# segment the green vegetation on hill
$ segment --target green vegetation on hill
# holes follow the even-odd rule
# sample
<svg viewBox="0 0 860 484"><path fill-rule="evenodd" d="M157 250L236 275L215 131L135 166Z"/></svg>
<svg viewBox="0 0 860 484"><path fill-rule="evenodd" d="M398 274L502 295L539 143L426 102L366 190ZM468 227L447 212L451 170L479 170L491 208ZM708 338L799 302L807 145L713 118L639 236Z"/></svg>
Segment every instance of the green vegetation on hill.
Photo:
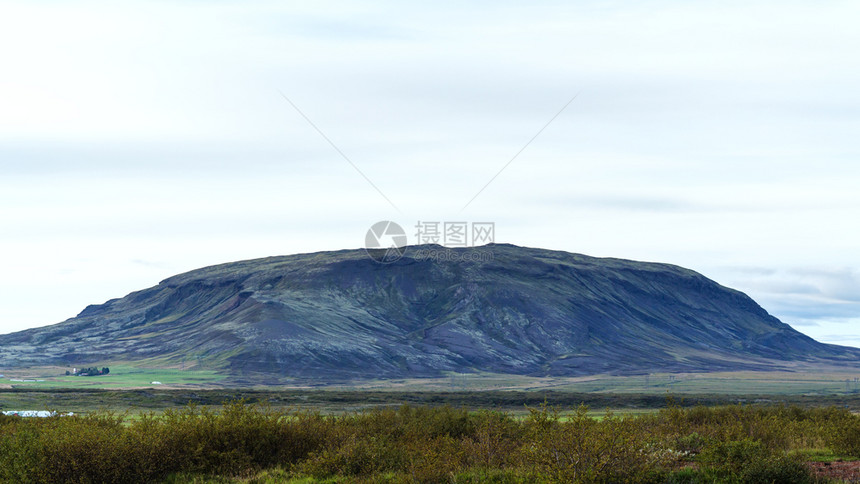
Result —
<svg viewBox="0 0 860 484"><path fill-rule="evenodd" d="M600 419L591 418L586 407L575 408L563 418L552 407L532 407L523 419L498 411L469 411L448 406L383 408L335 416L232 402L217 410L191 406L157 415L145 415L127 424L121 416L98 412L89 416L28 419L0 416L0 479L4 482L71 482L112 483L156 481L197 482L204 476L237 477L257 476L255 482L287 482L291 480L346 482L490 482L513 483L542 482L749 482L812 483L817 479L806 462L812 454L847 457L860 455L860 418L843 409L779 406L669 407L653 414L634 416L606 414Z"/></svg>

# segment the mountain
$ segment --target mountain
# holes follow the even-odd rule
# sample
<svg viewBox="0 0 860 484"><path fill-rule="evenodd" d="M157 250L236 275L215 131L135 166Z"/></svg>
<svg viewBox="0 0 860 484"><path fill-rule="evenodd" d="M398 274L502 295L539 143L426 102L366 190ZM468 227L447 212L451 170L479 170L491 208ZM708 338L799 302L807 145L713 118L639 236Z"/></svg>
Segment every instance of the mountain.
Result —
<svg viewBox="0 0 860 484"><path fill-rule="evenodd" d="M387 264L376 263L363 249L274 257L216 265L172 277L154 287L84 309L79 315L59 324L0 336L0 366L75 365L116 361L137 361L166 366L186 365L218 370L236 378L255 374L257 381L274 383L292 378L337 381L356 379L442 376L445 372L487 372L541 376L779 369L802 363L860 364L860 349L821 344L774 318L745 294L722 286L693 271L672 265L593 257L556 251L497 244L474 248L446 249L439 246L409 246L400 260Z"/></svg>

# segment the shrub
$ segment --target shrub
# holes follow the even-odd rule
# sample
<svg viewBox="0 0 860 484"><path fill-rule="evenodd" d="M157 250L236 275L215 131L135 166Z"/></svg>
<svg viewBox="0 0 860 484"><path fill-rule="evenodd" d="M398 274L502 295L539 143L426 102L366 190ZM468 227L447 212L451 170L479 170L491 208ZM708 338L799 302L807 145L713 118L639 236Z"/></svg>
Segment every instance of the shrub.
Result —
<svg viewBox="0 0 860 484"><path fill-rule="evenodd" d="M461 484L538 484L548 482L546 479L538 475L520 470L503 469L470 469L472 470L462 471L454 475L452 481Z"/></svg>
<svg viewBox="0 0 860 484"><path fill-rule="evenodd" d="M297 467L298 471L320 478L324 478L337 475L350 476L366 476L401 469L405 469L408 462L404 449L391 443L387 439L370 437L366 438L351 436L339 445L334 447L325 448L311 454L306 461Z"/></svg>
<svg viewBox="0 0 860 484"><path fill-rule="evenodd" d="M280 464L293 464L323 445L327 437L327 422L317 414L277 412L265 407L246 405L242 402L226 403L220 413L191 406L159 416L145 415L128 425L123 424L124 417L104 414L82 417L57 417L13 422L0 435L0 480L15 482L138 482L163 478L169 473L182 471L211 474L235 475L244 474Z"/></svg>
<svg viewBox="0 0 860 484"><path fill-rule="evenodd" d="M846 456L860 457L860 418L850 414L845 415L839 415L831 420L825 440L827 444L835 453Z"/></svg>
<svg viewBox="0 0 860 484"><path fill-rule="evenodd" d="M707 444L708 440L697 432L692 432L692 433L676 439L673 448L675 450L682 453L687 456L694 456L700 453Z"/></svg>
<svg viewBox="0 0 860 484"><path fill-rule="evenodd" d="M771 457L761 442L748 439L743 440L723 442L718 440L705 447L699 456L698 461L705 467L730 475L740 474L740 471L756 462Z"/></svg>
<svg viewBox="0 0 860 484"><path fill-rule="evenodd" d="M810 468L803 462L787 456L779 456L753 462L741 471L740 476L742 482L752 484L771 484L775 483L786 484L803 484L815 482L815 479Z"/></svg>
<svg viewBox="0 0 860 484"><path fill-rule="evenodd" d="M160 415L146 414L126 425L124 417L101 412L90 416L58 417L40 419L0 418L0 482L153 482L167 478L177 482L226 482L231 477L247 478L257 475L251 483L316 477L336 482L661 482L812 482L810 471L803 462L786 456L788 452L811 443L819 448L825 443L842 455L860 454L860 420L843 409L814 409L747 406L672 408L648 416L621 417L608 413L601 419L592 418L584 405L565 417L546 405L530 410L530 416L521 420L500 412L483 411L474 414L449 407L414 407L384 408L338 416L273 409L240 401L227 403L218 410L189 406ZM695 458L697 469L679 469Z"/></svg>
<svg viewBox="0 0 860 484"><path fill-rule="evenodd" d="M567 421L559 421L558 414L548 411L545 407L538 411L533 411L525 424L533 438L523 454L525 462L534 466L538 473L563 482L642 482L650 474L666 464L666 455L658 451L635 419L618 417L609 413L600 421L587 416L587 407L581 405Z"/></svg>
<svg viewBox="0 0 860 484"><path fill-rule="evenodd" d="M767 448L762 442L748 439L737 441L715 442L706 447L700 455L699 460L705 470L726 480L754 484L766 484L779 483L790 484L795 483L800 484L813 482L814 478L811 469L799 460L782 453L773 451Z"/></svg>
<svg viewBox="0 0 860 484"><path fill-rule="evenodd" d="M463 449L467 460L470 466L487 469L501 468L515 464L513 457L518 454L523 439L521 427L510 415L499 412L483 411L473 417L475 421L473 434L463 438Z"/></svg>
<svg viewBox="0 0 860 484"><path fill-rule="evenodd" d="M345 416L339 419L326 446L312 453L309 458L296 467L297 471L321 478L336 476L361 476L365 477L392 472L399 472L410 480L420 482L436 482L449 479L456 470L465 466L464 445L460 439L470 440L478 427L466 410L455 410L449 407L417 407L403 406L398 409L377 409L367 412Z"/></svg>

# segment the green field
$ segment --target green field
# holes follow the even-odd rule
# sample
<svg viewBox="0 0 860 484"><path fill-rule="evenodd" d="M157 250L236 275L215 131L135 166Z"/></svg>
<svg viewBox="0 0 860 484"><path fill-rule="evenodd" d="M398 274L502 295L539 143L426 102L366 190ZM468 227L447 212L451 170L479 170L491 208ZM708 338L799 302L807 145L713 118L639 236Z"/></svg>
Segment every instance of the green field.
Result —
<svg viewBox="0 0 860 484"><path fill-rule="evenodd" d="M472 374L450 374L441 378L366 381L314 388L307 387L311 382L303 382L301 387L277 386L249 388L230 388L236 382L210 370L159 369L120 364L110 366L111 374L91 377L66 376L64 367L44 367L6 371L0 382L0 410L54 410L65 412L85 413L107 409L132 416L149 411L159 412L193 402L200 405L213 406L239 397L251 402L263 402L279 407L302 407L333 414L401 404L466 406L472 408L503 409L517 415L526 413L525 406L536 406L545 400L562 408L574 408L584 402L597 412L609 408L626 413L641 413L664 407L669 394L686 404L720 405L739 403L782 403L802 405L838 405L860 411L860 389L853 373L828 369L817 372L746 372L642 375L638 376L620 376L602 375L572 378L532 377L486 373ZM30 382L11 382L12 379L42 380Z"/></svg>
<svg viewBox="0 0 860 484"><path fill-rule="evenodd" d="M685 407L700 405L708 406L738 404L758 405L783 404L805 407L836 406L860 413L860 395L764 395L688 394L582 393L552 390L532 391L389 391L281 389L202 389L192 388L178 389L150 388L131 390L119 390L100 388L69 388L31 387L26 388L0 389L0 410L53 410L78 414L106 410L127 414L131 416L152 411L159 412L182 407L189 403L205 407L216 407L227 401L241 399L250 403L260 403L283 409L298 408L330 414L335 414L408 404L433 406L446 405L461 408L502 410L517 415L528 414L527 407L536 407L546 402L562 410L563 414L581 404L588 405L596 415L607 409L626 414L641 414L664 408L670 401Z"/></svg>
<svg viewBox="0 0 860 484"><path fill-rule="evenodd" d="M91 376L65 376L66 368L54 367L33 368L6 372L4 378L0 380L0 385L7 385L12 388L104 388L108 389L173 387L192 386L209 386L216 385L224 379L214 371L198 370L162 369L144 368L125 365L110 366L110 371L109 375ZM21 382L12 380L36 380Z"/></svg>
<svg viewBox="0 0 860 484"><path fill-rule="evenodd" d="M814 368L799 368L795 371L762 372L658 373L631 376L599 375L576 377L542 377L489 373L452 373L436 378L374 380L321 384L313 379L297 380L286 379L279 385L262 385L252 376L237 378L212 369L192 369L144 367L139 364L97 364L111 368L110 374L90 377L66 376L64 367L43 367L19 369L0 369L0 388L93 388L116 389L161 388L237 388L282 389L324 388L333 390L439 392L462 391L540 391L557 390L566 392L663 395L667 394L786 395L860 395L860 371L830 367Z"/></svg>
<svg viewBox="0 0 860 484"><path fill-rule="evenodd" d="M368 381L353 385L343 385L334 387L340 389L355 388L378 391L482 391L493 390L538 391L554 390L574 392L653 394L715 394L738 395L754 394L763 395L849 395L860 394L860 372L827 368L820 371L738 372L690 373L659 373L631 376L598 375L583 377L533 377L487 373L451 374L443 378L384 380Z"/></svg>
<svg viewBox="0 0 860 484"><path fill-rule="evenodd" d="M584 392L649 393L658 392L678 394L712 393L729 394L748 394L752 393L780 395L803 394L831 395L860 393L860 383L857 379L858 372L844 373L801 373L779 372L731 372L725 373L671 374L656 374L645 376L596 378L592 380L559 385L557 389Z"/></svg>

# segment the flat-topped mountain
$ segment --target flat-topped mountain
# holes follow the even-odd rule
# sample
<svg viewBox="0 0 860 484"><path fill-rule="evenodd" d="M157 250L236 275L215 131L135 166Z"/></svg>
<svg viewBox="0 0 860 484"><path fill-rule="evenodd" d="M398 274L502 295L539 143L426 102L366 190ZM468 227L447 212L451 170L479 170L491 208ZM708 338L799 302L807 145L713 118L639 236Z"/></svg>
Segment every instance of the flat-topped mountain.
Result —
<svg viewBox="0 0 860 484"><path fill-rule="evenodd" d="M323 382L353 379L441 376L446 372L488 372L541 376L693 371L760 370L787 368L800 362L859 365L860 349L818 343L774 318L747 296L681 267L497 244L474 248L447 249L437 246L410 246L403 257L390 265L377 263L362 249L274 257L216 265L172 277L157 285L87 309L63 323L0 336L0 366L78 365L116 361L143 361L154 366L180 366L215 369L236 377L253 375L261 382L277 382L292 378L312 379Z"/></svg>

